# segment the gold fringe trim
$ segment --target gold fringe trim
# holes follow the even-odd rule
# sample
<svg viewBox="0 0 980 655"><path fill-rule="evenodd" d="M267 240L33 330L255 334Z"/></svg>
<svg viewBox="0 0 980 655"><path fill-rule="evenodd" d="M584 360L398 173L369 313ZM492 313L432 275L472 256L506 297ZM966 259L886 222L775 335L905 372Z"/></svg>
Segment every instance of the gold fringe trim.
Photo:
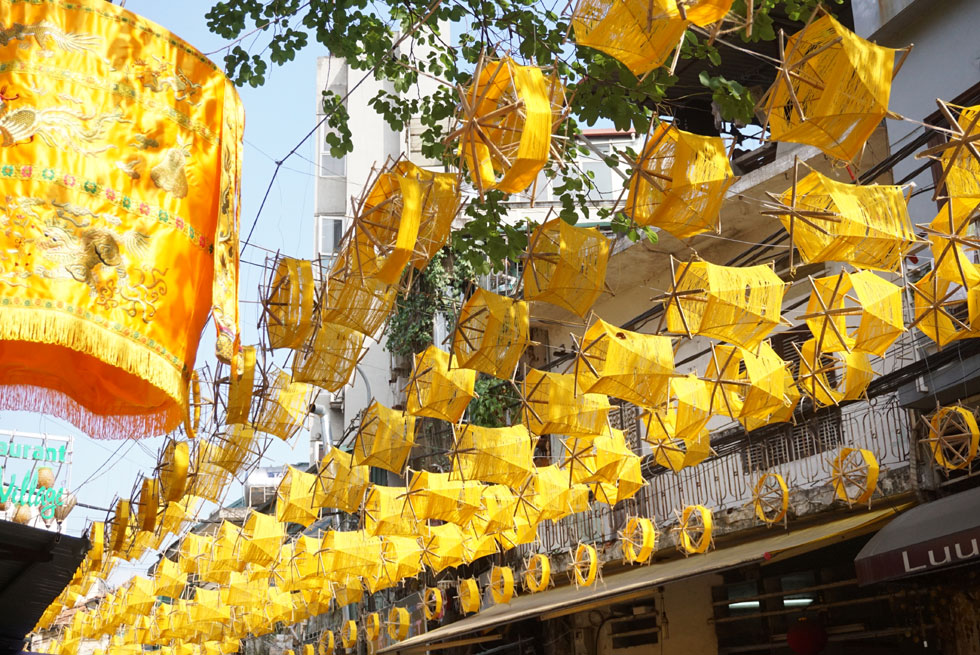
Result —
<svg viewBox="0 0 980 655"><path fill-rule="evenodd" d="M7 385L0 396L0 409L32 411L55 415L68 421L91 436L114 439L165 434L180 424L187 406L187 388L179 369L149 348L79 317L59 311L33 307L5 307L0 308L0 340L29 342L63 346L86 354L143 380L166 394L174 403L150 413L127 415L101 415L93 412L59 390L27 385Z"/></svg>

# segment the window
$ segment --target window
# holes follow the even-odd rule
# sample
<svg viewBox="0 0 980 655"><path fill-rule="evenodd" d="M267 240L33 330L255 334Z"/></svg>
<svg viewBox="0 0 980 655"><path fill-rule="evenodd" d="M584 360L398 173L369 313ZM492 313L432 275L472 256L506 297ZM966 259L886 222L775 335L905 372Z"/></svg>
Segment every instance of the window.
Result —
<svg viewBox="0 0 980 655"><path fill-rule="evenodd" d="M331 255L337 251L343 235L343 217L321 216L319 219L318 255Z"/></svg>
<svg viewBox="0 0 980 655"><path fill-rule="evenodd" d="M331 155L330 148L326 140L327 135L330 131L330 127L325 122L320 129L320 134L317 148L319 153L320 173L320 177L344 177L346 174L346 156L336 158Z"/></svg>

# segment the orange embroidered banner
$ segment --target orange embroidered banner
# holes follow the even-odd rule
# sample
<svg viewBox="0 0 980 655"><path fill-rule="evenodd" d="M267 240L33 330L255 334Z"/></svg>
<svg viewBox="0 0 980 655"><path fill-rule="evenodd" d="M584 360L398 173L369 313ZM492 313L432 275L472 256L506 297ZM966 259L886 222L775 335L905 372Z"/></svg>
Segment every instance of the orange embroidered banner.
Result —
<svg viewBox="0 0 980 655"><path fill-rule="evenodd" d="M101 0L0 0L0 407L58 414L93 436L112 438L150 436L174 429L187 409L187 385L202 331L210 310L218 330L217 357L227 362L238 349L238 220L243 110L235 89L218 68L195 49L155 24Z"/></svg>

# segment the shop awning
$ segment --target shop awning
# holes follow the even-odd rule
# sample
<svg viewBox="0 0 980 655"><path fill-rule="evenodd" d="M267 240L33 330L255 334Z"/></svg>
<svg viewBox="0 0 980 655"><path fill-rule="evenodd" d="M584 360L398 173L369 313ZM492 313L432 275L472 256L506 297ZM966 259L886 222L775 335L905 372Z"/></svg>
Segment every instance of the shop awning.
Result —
<svg viewBox="0 0 980 655"><path fill-rule="evenodd" d="M0 655L20 653L25 645L24 638L34 627L45 610L69 583L89 548L88 538L73 537L42 529L0 520L0 617Z"/></svg>
<svg viewBox="0 0 980 655"><path fill-rule="evenodd" d="M655 594L658 585L755 562L761 563L790 557L875 530L896 515L899 510L890 508L855 514L844 518L808 527L784 531L775 529L764 538L720 548L706 554L638 567L617 574L609 575L588 589L569 585L541 593L516 597L510 604L493 606L478 613L382 649L379 653L411 653L485 642L489 645L502 637L491 630L506 624L538 617L545 620L616 602L623 602Z"/></svg>
<svg viewBox="0 0 980 655"><path fill-rule="evenodd" d="M938 569L980 562L980 487L921 505L905 513L887 525L870 540L854 559L859 584L864 585L931 572Z"/></svg>

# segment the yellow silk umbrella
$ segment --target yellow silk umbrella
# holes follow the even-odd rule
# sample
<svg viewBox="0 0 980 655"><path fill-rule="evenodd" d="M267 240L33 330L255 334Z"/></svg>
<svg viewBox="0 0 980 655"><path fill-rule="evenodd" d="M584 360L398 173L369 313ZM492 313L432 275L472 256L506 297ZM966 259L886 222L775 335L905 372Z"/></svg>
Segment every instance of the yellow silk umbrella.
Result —
<svg viewBox="0 0 980 655"><path fill-rule="evenodd" d="M273 265L268 285L260 290L260 302L262 306L262 315L260 320L265 324L270 348L299 348L309 339L315 328L314 303L316 291L312 261L278 256Z"/></svg>
<svg viewBox="0 0 980 655"><path fill-rule="evenodd" d="M676 0L649 0L644 2L637 0L580 0L576 6L572 18L576 44L599 50L618 60L638 78L661 66L680 41L689 24L681 15Z"/></svg>
<svg viewBox="0 0 980 655"><path fill-rule="evenodd" d="M180 596L187 582L187 573L181 571L177 562L162 556L158 563L154 576L155 586L153 595L170 598L176 598Z"/></svg>
<svg viewBox="0 0 980 655"><path fill-rule="evenodd" d="M470 369L458 368L449 369L449 354L434 345L430 346L415 356L414 368L406 390L406 410L410 415L434 418L454 423L460 420L469 403L474 397L474 387L476 379L476 371Z"/></svg>
<svg viewBox="0 0 980 655"><path fill-rule="evenodd" d="M333 592L337 607L340 608L351 604L360 602L363 597L364 591L359 578L355 576L347 576L333 583Z"/></svg>
<svg viewBox="0 0 980 655"><path fill-rule="evenodd" d="M320 569L332 580L341 581L350 576L379 578L381 562L381 553L383 545L381 538L368 535L365 531L329 531L323 535Z"/></svg>
<svg viewBox="0 0 980 655"><path fill-rule="evenodd" d="M0 250L8 255L0 272L8 280L0 309L0 379L7 388L0 395L2 409L40 411L62 417L94 437L134 439L168 433L179 425L188 410L187 371L192 371L200 337L210 312L217 328L216 352L227 363L239 348L238 305L238 219L244 111L233 85L215 64L169 31L115 5L100 5L3 2L2 13L13 31L3 41L4 58L10 65L0 76L4 102L2 195L10 222L0 235Z"/></svg>
<svg viewBox="0 0 980 655"><path fill-rule="evenodd" d="M420 525L417 518L412 512L405 495L405 487L391 487L372 485L366 493L364 504L364 528L366 533L371 536L394 535L413 535L419 533Z"/></svg>
<svg viewBox="0 0 980 655"><path fill-rule="evenodd" d="M292 377L294 381L311 384L325 389L331 392L337 392L349 382L357 364L364 352L363 345L364 335L348 327L331 323L324 323L317 328L315 335L310 343L297 350L292 367Z"/></svg>
<svg viewBox="0 0 980 655"><path fill-rule="evenodd" d="M568 473L560 468L557 463L544 467L537 467L535 473L517 492L518 499L516 516L533 525L544 520L556 521L569 515L587 510L589 502L589 489L585 484L575 483L570 484Z"/></svg>
<svg viewBox="0 0 980 655"><path fill-rule="evenodd" d="M435 573L437 573L447 568L457 566L463 563L463 548L464 534L461 527L451 523L427 527L422 535L422 562Z"/></svg>
<svg viewBox="0 0 980 655"><path fill-rule="evenodd" d="M673 287L665 297L667 327L670 332L681 334L707 336L747 348L756 347L779 323L782 300L786 285L769 266L732 267L716 265L703 261L681 263L676 267L672 258Z"/></svg>
<svg viewBox="0 0 980 655"><path fill-rule="evenodd" d="M274 562L286 535L285 526L276 517L253 510L245 521L242 532L243 541L240 550L240 556L244 561L266 567Z"/></svg>
<svg viewBox="0 0 980 655"><path fill-rule="evenodd" d="M471 521L466 526L479 536L490 534L496 534L514 529L515 525L514 515L517 508L517 497L512 490L505 485L485 485L482 490L480 511L472 517Z"/></svg>
<svg viewBox="0 0 980 655"><path fill-rule="evenodd" d="M290 375L278 370L271 377L271 384L264 389L261 395L261 405L254 426L255 430L275 436L285 441L293 437L301 427L307 415L309 405L310 387L304 383L292 382Z"/></svg>
<svg viewBox="0 0 980 655"><path fill-rule="evenodd" d="M455 440L452 452L453 467L452 472L453 479L472 480L506 485L512 488L518 488L534 470L533 453L537 439L523 425L495 428L484 427L471 424L462 424L454 428Z"/></svg>
<svg viewBox="0 0 980 655"><path fill-rule="evenodd" d="M552 219L536 228L529 241L523 275L524 299L528 301L543 301L564 308L579 316L584 316L603 292L609 255L609 240L595 228L582 228L573 226L560 219Z"/></svg>
<svg viewBox="0 0 980 655"><path fill-rule="evenodd" d="M608 423L608 414L611 407L606 396L599 394L576 393L574 375L540 371L536 369L528 369L521 385L524 407L524 423L533 434L555 433L587 437L600 433L603 426Z"/></svg>
<svg viewBox="0 0 980 655"><path fill-rule="evenodd" d="M855 400L863 396L874 375L868 355L857 351L846 353L823 353L818 350L816 340L812 338L804 342L799 348L800 355L798 381L800 389L814 400L818 406L834 405L847 400ZM833 377L837 382L830 382Z"/></svg>
<svg viewBox="0 0 980 655"><path fill-rule="evenodd" d="M956 340L977 336L979 332L973 328L972 321L964 320L963 305L969 311L971 299L976 307L976 295L957 284L939 278L934 270L908 287L912 291L914 300L914 320L908 328L917 327L922 333L942 347Z"/></svg>
<svg viewBox="0 0 980 655"><path fill-rule="evenodd" d="M621 329L597 318L578 343L575 364L575 374L579 392L604 394L643 406L657 405L667 401L669 379L674 376L674 359L671 339L657 335L648 335Z"/></svg>
<svg viewBox="0 0 980 655"><path fill-rule="evenodd" d="M764 342L752 350L724 344L712 345L710 358L704 379L708 383L711 413L724 415L735 419L750 418L766 419L786 404L786 369L788 364L777 355L768 343Z"/></svg>
<svg viewBox="0 0 980 655"><path fill-rule="evenodd" d="M554 76L546 80L545 71L535 66L520 66L508 57L494 60L481 56L472 83L468 88L459 90L461 113L458 126L449 137L459 136L459 152L481 197L486 190L497 189L506 193L520 193L532 184L547 161L550 153L552 132L563 116L565 101L562 86Z"/></svg>
<svg viewBox="0 0 980 655"><path fill-rule="evenodd" d="M370 336L375 336L395 302L396 288L377 279L378 264L376 254L367 236L362 232L356 234L348 230L330 271L325 296L322 302L321 319L322 323L334 323Z"/></svg>
<svg viewBox="0 0 980 655"><path fill-rule="evenodd" d="M463 529L462 554L463 562L469 564L478 559L492 555L498 552L498 548L497 543L493 535L487 535L479 536L470 529Z"/></svg>
<svg viewBox="0 0 980 655"><path fill-rule="evenodd" d="M415 577L421 573L422 567L423 548L420 536L392 536L383 537L382 555L382 572L393 584L405 579Z"/></svg>
<svg viewBox="0 0 980 655"><path fill-rule="evenodd" d="M526 302L498 295L482 289L477 289L461 308L452 340L452 354L459 366L476 370L495 377L506 379L511 377L520 358L529 343L529 314Z"/></svg>
<svg viewBox="0 0 980 655"><path fill-rule="evenodd" d="M467 524L480 509L483 486L480 482L469 482L450 479L450 474L424 471L414 471L411 475L406 491L403 496L407 508L416 519L421 520L433 519L463 525Z"/></svg>
<svg viewBox="0 0 980 655"><path fill-rule="evenodd" d="M925 231L930 242L936 275L942 280L968 288L972 288L980 284L980 268L968 252L980 249L980 241L974 233L974 226L979 217L980 207L976 199L966 199L959 197L952 197L942 207L937 215L928 226L918 225Z"/></svg>
<svg viewBox="0 0 980 655"><path fill-rule="evenodd" d="M795 168L793 186L780 196L769 195L776 204L764 213L777 216L790 234L791 243L806 263L842 261L857 267L894 272L899 270L906 254L917 243L902 187L895 185L857 185L839 182L812 170L801 180Z"/></svg>
<svg viewBox="0 0 980 655"><path fill-rule="evenodd" d="M760 104L765 113L772 140L793 142L816 146L829 156L848 161L856 159L870 136L887 113L891 83L895 66L895 51L864 40L843 26L828 13L785 40L780 33L781 64L774 83Z"/></svg>
<svg viewBox="0 0 980 655"><path fill-rule="evenodd" d="M642 154L635 164L625 211L637 224L662 228L681 240L709 231L720 232L720 210L726 191L735 180L722 139L718 137L704 136L683 131L670 123L660 122L648 136Z"/></svg>
<svg viewBox="0 0 980 655"><path fill-rule="evenodd" d="M367 466L350 466L350 457L336 449L332 449L323 456L317 475L318 497L323 507L334 508L349 513L356 513L360 507L369 486Z"/></svg>
<svg viewBox="0 0 980 655"><path fill-rule="evenodd" d="M353 465L370 465L397 473L401 473L414 444L415 417L400 411L387 408L374 400L362 416L353 451Z"/></svg>
<svg viewBox="0 0 980 655"><path fill-rule="evenodd" d="M276 520L282 523L290 522L297 523L307 527L318 518L322 500L319 494L319 486L316 474L303 472L290 465L277 490L276 515Z"/></svg>

